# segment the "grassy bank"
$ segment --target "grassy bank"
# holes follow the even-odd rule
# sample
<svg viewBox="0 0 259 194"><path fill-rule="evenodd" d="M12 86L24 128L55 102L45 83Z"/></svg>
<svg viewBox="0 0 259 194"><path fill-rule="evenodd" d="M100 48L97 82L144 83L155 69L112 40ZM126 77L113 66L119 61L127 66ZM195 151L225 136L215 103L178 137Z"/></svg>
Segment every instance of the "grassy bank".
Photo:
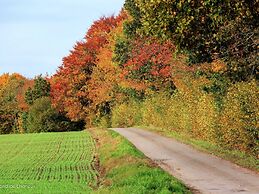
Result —
<svg viewBox="0 0 259 194"><path fill-rule="evenodd" d="M237 150L233 150L227 149L215 144L211 143L210 142L196 139L185 134L181 134L177 132L172 130L154 127L140 126L136 127L139 128L147 130L158 133L161 135L171 138L173 138L177 140L186 144L188 144L199 150L222 158L249 169L259 172L259 160L255 157L244 152L242 152Z"/></svg>
<svg viewBox="0 0 259 194"><path fill-rule="evenodd" d="M95 193L117 193L124 194L132 193L136 194L151 193L164 193L162 194L171 193L183 193L185 194L190 193L183 184L162 170L153 163L148 159L131 144L125 139L116 133L108 130L96 129L91 130L91 135L92 134L97 143L97 150L99 154L99 162L100 160L99 169L100 173L99 182L99 188Z"/></svg>

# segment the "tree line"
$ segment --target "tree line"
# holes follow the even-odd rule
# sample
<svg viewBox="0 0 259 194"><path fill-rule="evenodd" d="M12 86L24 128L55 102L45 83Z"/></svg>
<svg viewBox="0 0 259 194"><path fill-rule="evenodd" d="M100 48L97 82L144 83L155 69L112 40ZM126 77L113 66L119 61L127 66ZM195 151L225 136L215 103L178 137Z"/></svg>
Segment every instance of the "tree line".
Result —
<svg viewBox="0 0 259 194"><path fill-rule="evenodd" d="M123 9L117 16L103 17L94 22L85 35L84 39L76 43L68 56L63 57L63 62L54 75L46 79L47 84L40 91L36 89L39 85L35 79L33 88L28 89L29 82L23 81L22 88L27 88L25 93L19 92L24 90L17 89L16 95L16 103L23 104L31 110L33 106L44 107L49 107L48 114L53 118L57 118L73 124L85 122L89 126L101 125L110 126L129 126L138 124L153 125L188 134L196 138L208 140L230 148L242 150L254 154L258 153L258 74L258 2L254 0L229 1L215 0L190 1L184 0L157 0L153 1L135 0L126 0ZM36 120L31 115L37 115L36 110L31 112L25 111L26 122L28 126L25 131L30 131L30 120ZM16 126L19 119L15 119L12 126ZM50 128L43 130L48 131L56 126L50 124ZM44 122L53 122L42 116ZM13 111L16 118L18 113Z"/></svg>

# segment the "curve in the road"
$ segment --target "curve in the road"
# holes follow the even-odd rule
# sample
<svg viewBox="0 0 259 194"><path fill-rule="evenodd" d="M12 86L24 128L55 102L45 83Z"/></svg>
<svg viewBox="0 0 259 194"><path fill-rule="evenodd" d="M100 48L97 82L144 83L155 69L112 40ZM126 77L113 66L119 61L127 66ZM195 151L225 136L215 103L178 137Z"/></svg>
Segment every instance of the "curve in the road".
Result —
<svg viewBox="0 0 259 194"><path fill-rule="evenodd" d="M113 130L119 133L125 137L131 142L148 157L154 161L164 169L174 176L180 179L188 186L205 194L232 194L236 193L243 194L259 194L259 175L249 170L239 167L232 163L219 158L196 150L190 146L184 144L170 138L163 137L152 132L134 128L117 128Z"/></svg>

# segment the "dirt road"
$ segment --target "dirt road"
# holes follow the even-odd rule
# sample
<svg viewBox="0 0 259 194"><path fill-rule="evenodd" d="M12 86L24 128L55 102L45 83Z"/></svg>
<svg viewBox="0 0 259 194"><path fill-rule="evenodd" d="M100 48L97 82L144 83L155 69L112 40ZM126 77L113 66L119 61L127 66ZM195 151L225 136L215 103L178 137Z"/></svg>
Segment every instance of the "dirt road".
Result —
<svg viewBox="0 0 259 194"><path fill-rule="evenodd" d="M137 148L163 168L171 174L184 182L188 186L197 191L197 193L212 194L231 194L235 193L246 194L259 194L259 175L249 170L237 166L229 162L214 156L198 151L187 145L178 142L170 138L163 137L157 134L140 129L130 128L117 128L113 130L121 134L134 144Z"/></svg>

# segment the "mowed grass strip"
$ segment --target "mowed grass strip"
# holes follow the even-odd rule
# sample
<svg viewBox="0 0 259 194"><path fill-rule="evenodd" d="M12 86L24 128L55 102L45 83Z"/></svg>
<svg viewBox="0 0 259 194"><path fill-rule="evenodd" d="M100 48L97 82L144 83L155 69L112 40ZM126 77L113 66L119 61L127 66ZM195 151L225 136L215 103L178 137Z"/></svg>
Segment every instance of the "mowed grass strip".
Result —
<svg viewBox="0 0 259 194"><path fill-rule="evenodd" d="M103 194L189 194L191 193L185 185L178 180L167 173L160 168L149 159L141 152L136 149L129 141L117 133L110 130L102 129L94 129L90 131L96 142L100 161L100 181L98 190L95 190L94 193Z"/></svg>
<svg viewBox="0 0 259 194"><path fill-rule="evenodd" d="M0 193L90 193L92 189L97 183L97 173L93 167L93 163L95 152L95 147L94 142L89 133L84 131L84 132L49 133L17 135L1 135L0 138Z"/></svg>

